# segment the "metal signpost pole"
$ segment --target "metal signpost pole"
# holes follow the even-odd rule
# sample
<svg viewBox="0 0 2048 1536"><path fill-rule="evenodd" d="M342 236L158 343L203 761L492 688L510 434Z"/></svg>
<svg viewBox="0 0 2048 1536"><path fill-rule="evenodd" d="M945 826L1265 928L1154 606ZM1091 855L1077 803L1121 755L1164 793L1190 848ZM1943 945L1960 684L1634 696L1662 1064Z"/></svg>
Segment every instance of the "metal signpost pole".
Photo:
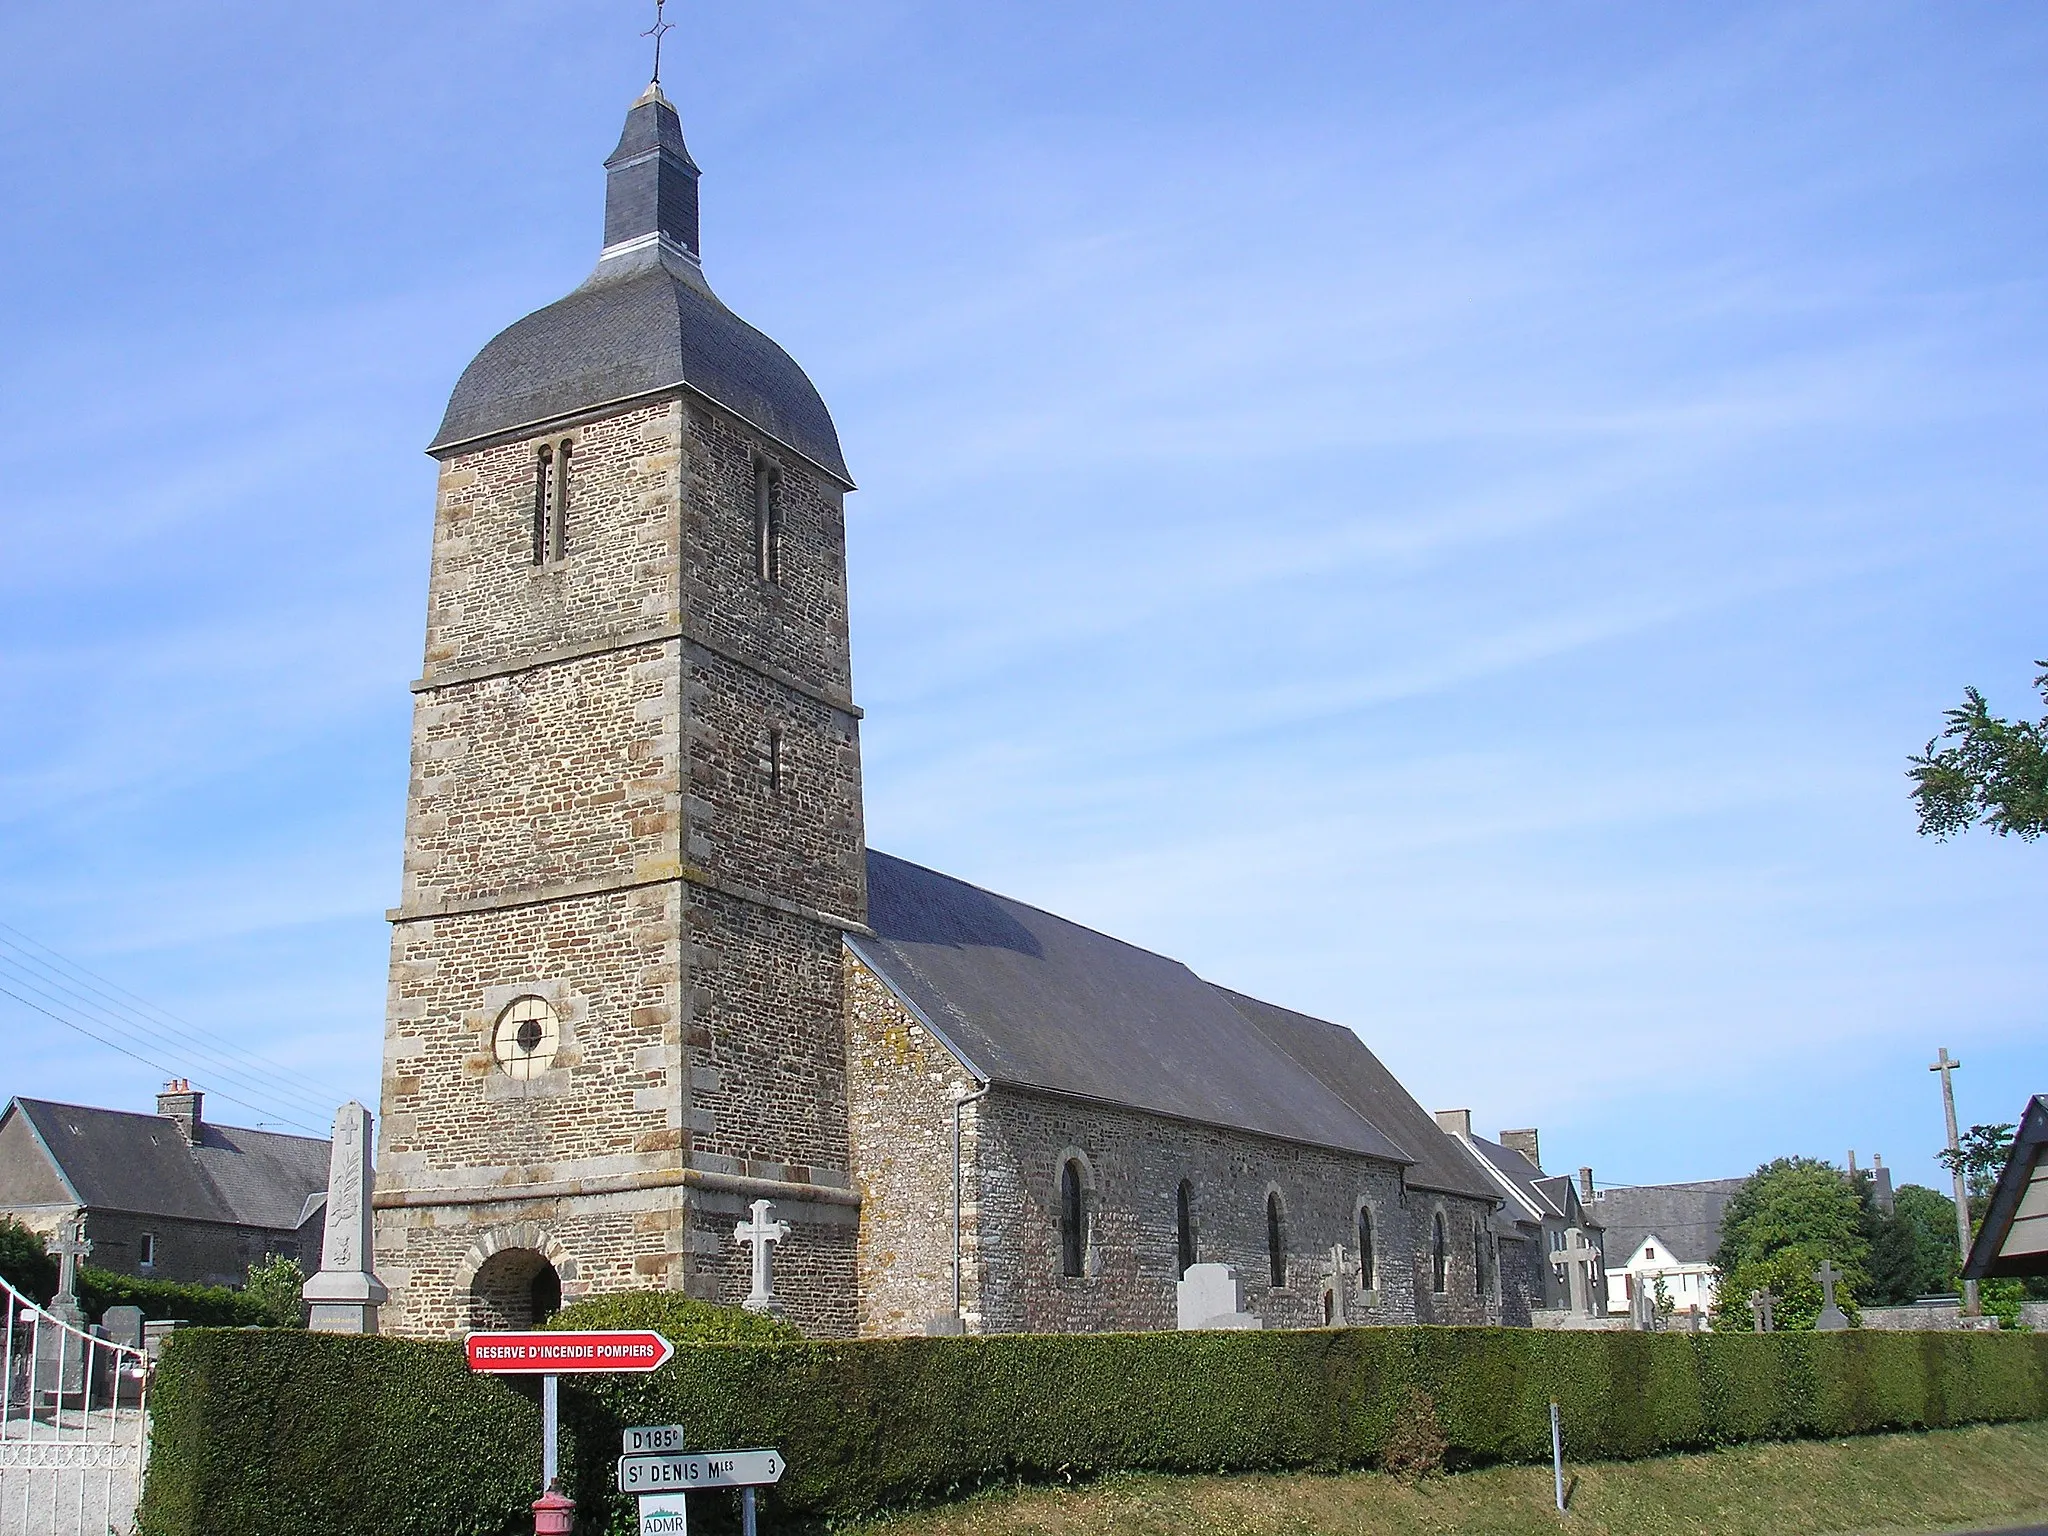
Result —
<svg viewBox="0 0 2048 1536"><path fill-rule="evenodd" d="M742 1489L742 1514L743 1536L757 1536L756 1489L750 1484Z"/></svg>
<svg viewBox="0 0 2048 1536"><path fill-rule="evenodd" d="M543 1435L543 1493L553 1490L558 1477L558 1413L559 1379L555 1374L544 1375L542 1387Z"/></svg>
<svg viewBox="0 0 2048 1536"><path fill-rule="evenodd" d="M1562 1469L1561 1430L1559 1404L1553 1399L1550 1404L1550 1412L1554 1475L1555 1500L1557 1509L1562 1514L1565 1510L1564 1483Z"/></svg>

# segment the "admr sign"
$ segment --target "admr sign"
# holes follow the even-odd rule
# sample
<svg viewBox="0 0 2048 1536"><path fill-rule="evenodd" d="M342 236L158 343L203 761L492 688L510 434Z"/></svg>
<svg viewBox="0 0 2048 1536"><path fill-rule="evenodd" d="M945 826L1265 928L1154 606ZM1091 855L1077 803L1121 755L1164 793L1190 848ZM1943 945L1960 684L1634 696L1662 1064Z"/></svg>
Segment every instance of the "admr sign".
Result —
<svg viewBox="0 0 2048 1536"><path fill-rule="evenodd" d="M476 1373L548 1375L655 1371L674 1356L674 1344L653 1331L475 1332L466 1339L469 1368Z"/></svg>
<svg viewBox="0 0 2048 1536"><path fill-rule="evenodd" d="M674 1494L644 1497L639 1500L639 1524L640 1536L687 1536L688 1530L687 1510L684 1495Z"/></svg>

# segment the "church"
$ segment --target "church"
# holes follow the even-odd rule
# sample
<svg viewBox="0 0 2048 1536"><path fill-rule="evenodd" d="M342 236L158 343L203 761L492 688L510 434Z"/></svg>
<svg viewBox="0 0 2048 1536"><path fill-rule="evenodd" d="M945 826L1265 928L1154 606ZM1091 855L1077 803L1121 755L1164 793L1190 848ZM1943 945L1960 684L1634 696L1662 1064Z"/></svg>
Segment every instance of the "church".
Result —
<svg viewBox="0 0 2048 1536"><path fill-rule="evenodd" d="M1261 1324L1528 1322L1531 1283L1500 1188L1348 1029L1210 984L1181 963L866 846L848 623L843 504L853 486L827 406L795 361L716 297L700 259L699 171L658 82L633 103L609 160L602 249L584 284L493 338L462 373L429 451L439 462L424 657L415 695L402 891L392 932L375 1222L384 1332L433 1337L528 1324L576 1297L654 1287L737 1304L750 1278L733 1226L761 1198L791 1227L775 1254L776 1290L789 1318L814 1336L1173 1328L1177 1279L1195 1262L1233 1265Z"/></svg>

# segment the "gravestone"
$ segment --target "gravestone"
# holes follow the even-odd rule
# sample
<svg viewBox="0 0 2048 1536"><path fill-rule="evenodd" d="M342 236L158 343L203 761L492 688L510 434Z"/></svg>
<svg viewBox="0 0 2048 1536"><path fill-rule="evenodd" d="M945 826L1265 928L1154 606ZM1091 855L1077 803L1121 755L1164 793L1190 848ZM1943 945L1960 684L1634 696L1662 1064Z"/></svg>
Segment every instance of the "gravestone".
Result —
<svg viewBox="0 0 2048 1536"><path fill-rule="evenodd" d="M1768 1288L1751 1291L1749 1303L1752 1314L1754 1331L1761 1334L1775 1331L1774 1306L1776 1298Z"/></svg>
<svg viewBox="0 0 2048 1536"><path fill-rule="evenodd" d="M1565 1232L1565 1245L1553 1254L1553 1263L1560 1263L1565 1267L1569 1293L1569 1308L1575 1315L1590 1316L1594 1314L1593 1289L1591 1278L1591 1267L1600 1261L1601 1250L1587 1240L1585 1231L1573 1226Z"/></svg>
<svg viewBox="0 0 2048 1536"><path fill-rule="evenodd" d="M1176 1286L1177 1327L1182 1330L1235 1329L1260 1329L1264 1324L1259 1317L1244 1310L1242 1284L1232 1266L1215 1263L1191 1265Z"/></svg>
<svg viewBox="0 0 2048 1536"><path fill-rule="evenodd" d="M1653 1286L1645 1276L1637 1275L1634 1280L1630 1301L1630 1325L1635 1331L1650 1332L1658 1331L1659 1320Z"/></svg>
<svg viewBox="0 0 2048 1536"><path fill-rule="evenodd" d="M313 1331L371 1334L378 1332L378 1310L389 1294L372 1270L372 1203L374 1172L371 1162L373 1117L361 1104L352 1101L341 1108L334 1119L321 1268L303 1287L302 1296L309 1308L309 1326Z"/></svg>
<svg viewBox="0 0 2048 1536"><path fill-rule="evenodd" d="M1322 1286L1322 1296L1325 1322L1327 1326L1339 1327L1348 1326L1348 1306L1350 1269L1347 1250L1341 1245L1335 1245L1328 1252L1329 1273Z"/></svg>
<svg viewBox="0 0 2048 1536"><path fill-rule="evenodd" d="M770 1247L788 1238L791 1230L788 1223L770 1219L773 1202L761 1198L750 1205L752 1221L736 1223L734 1234L736 1244L752 1246L752 1271L750 1293L742 1305L746 1311L780 1316L782 1308L773 1291Z"/></svg>
<svg viewBox="0 0 2048 1536"><path fill-rule="evenodd" d="M1851 1325L1846 1315L1837 1304L1835 1286L1842 1276L1832 1265L1831 1261L1824 1259L1814 1276L1823 1288L1824 1305L1814 1326L1817 1331L1843 1331L1849 1329Z"/></svg>
<svg viewBox="0 0 2048 1536"><path fill-rule="evenodd" d="M63 1225L46 1243L45 1252L59 1261L59 1289L45 1310L68 1326L83 1330L86 1321L77 1296L77 1274L81 1262L92 1253L94 1245L87 1237L85 1221L81 1218Z"/></svg>
<svg viewBox="0 0 2048 1536"><path fill-rule="evenodd" d="M139 1349L143 1343L144 1314L138 1306L115 1306L107 1309L103 1316L101 1326L108 1341L124 1347Z"/></svg>

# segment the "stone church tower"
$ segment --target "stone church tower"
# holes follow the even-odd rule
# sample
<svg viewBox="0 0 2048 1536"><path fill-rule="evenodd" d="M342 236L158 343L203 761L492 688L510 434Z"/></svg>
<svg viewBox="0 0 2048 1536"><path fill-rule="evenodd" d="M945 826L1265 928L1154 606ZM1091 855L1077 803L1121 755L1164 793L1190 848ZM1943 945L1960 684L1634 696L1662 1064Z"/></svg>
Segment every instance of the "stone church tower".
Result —
<svg viewBox="0 0 2048 1536"><path fill-rule="evenodd" d="M416 692L402 905L394 910L377 1203L377 1269L391 1290L384 1330L424 1336L523 1324L562 1297L653 1286L736 1302L747 1286L731 1227L750 1200L768 1196L796 1230L779 1254L778 1286L808 1332L852 1332L857 1198L849 1185L841 934L862 929L866 907L857 710L852 704L842 515L849 481L830 414L797 364L719 302L699 266L698 177L674 109L656 85L634 103L609 161L602 254L583 286L494 338L462 374L430 452L440 462L424 665Z"/></svg>

